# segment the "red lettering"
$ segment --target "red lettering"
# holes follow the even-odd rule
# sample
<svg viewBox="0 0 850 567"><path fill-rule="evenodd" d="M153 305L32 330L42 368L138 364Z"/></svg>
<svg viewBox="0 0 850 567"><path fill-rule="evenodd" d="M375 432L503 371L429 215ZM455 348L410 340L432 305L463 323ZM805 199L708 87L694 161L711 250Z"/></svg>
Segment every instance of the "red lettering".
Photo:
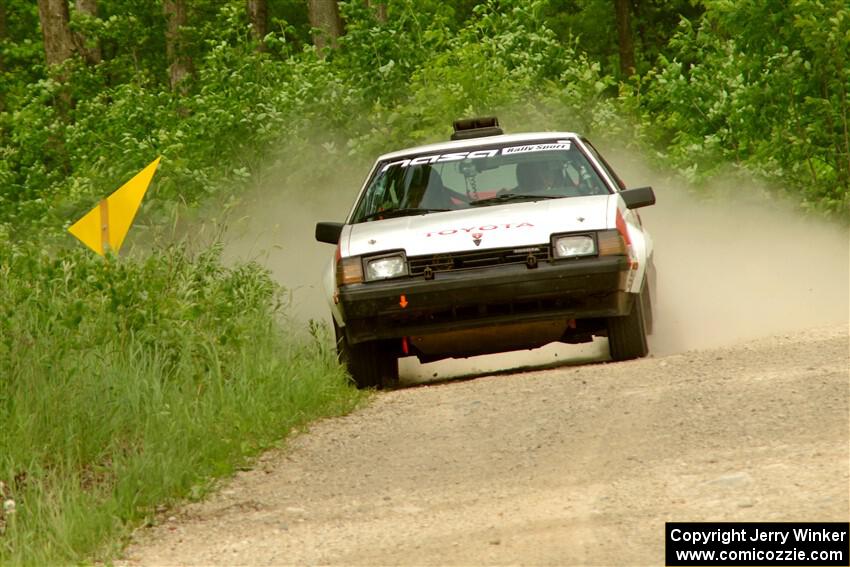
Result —
<svg viewBox="0 0 850 567"><path fill-rule="evenodd" d="M431 237L435 235L441 235L446 236L455 234L459 232L471 233L476 230L479 231L485 231L496 230L500 228L510 229L513 228L534 227L533 223L523 222L518 224L506 223L502 225L486 225L478 227L464 227L448 229L444 229L438 232L430 232L426 233L426 237Z"/></svg>

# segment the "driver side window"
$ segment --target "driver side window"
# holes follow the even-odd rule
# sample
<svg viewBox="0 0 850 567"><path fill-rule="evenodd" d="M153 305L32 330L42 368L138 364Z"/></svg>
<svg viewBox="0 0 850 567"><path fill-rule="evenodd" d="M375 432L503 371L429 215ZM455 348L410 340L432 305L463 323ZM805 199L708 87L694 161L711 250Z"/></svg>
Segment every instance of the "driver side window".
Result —
<svg viewBox="0 0 850 567"><path fill-rule="evenodd" d="M372 189L368 196L368 200L365 204L367 210L376 211L397 208L399 200L398 197L397 181L399 176L391 174L388 172L379 176L375 181Z"/></svg>
<svg viewBox="0 0 850 567"><path fill-rule="evenodd" d="M611 180L613 180L617 185L620 190L626 190L626 184L614 172L605 160L588 140L583 138L582 140L589 149L593 156L600 164Z"/></svg>

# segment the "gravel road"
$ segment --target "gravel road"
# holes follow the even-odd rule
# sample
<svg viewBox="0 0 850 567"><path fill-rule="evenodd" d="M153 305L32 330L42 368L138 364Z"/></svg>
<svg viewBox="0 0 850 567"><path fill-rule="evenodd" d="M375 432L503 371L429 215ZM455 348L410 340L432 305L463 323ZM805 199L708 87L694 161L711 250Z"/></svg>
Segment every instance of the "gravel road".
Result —
<svg viewBox="0 0 850 567"><path fill-rule="evenodd" d="M408 388L377 394L369 406L350 416L318 423L222 486L210 500L164 514L158 527L141 530L126 554L126 565L302 565L663 564L663 522L698 520L845 520L849 518L850 425L848 421L848 292L850 248L847 227L804 217L770 198L759 185L718 178L702 199L682 189L682 183L647 169L639 156L606 150L616 169L636 186L652 184L659 204L640 210L655 239L658 280L655 333L650 339L654 357L625 363L606 363L606 341L428 365L401 361ZM246 197L241 217L251 220L231 236L226 252L231 259L258 258L291 292L294 315L302 320L327 318L327 305L316 281L332 254L328 246L312 242L315 220L342 220L361 172L342 172L304 200L303 184L282 174ZM298 199L286 198L281 186L297 192Z"/></svg>
<svg viewBox="0 0 850 567"><path fill-rule="evenodd" d="M211 499L164 514L158 526L140 530L125 555L124 565L612 565L663 564L664 521L847 521L849 516L848 328L839 326L754 340L731 346L620 363L600 362L421 384L423 377L409 379L406 388L377 394L367 407L349 416L319 422L223 485Z"/></svg>

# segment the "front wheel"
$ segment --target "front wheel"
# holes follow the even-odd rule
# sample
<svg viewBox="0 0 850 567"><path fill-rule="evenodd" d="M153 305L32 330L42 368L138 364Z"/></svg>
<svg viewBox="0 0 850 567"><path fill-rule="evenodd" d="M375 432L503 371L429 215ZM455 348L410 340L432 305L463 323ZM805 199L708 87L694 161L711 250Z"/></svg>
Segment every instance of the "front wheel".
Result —
<svg viewBox="0 0 850 567"><path fill-rule="evenodd" d="M340 362L344 364L356 386L360 389L369 388L392 388L398 384L398 365L397 356L387 341L370 341L354 344L350 344L343 329L334 322L338 357Z"/></svg>
<svg viewBox="0 0 850 567"><path fill-rule="evenodd" d="M648 355L647 328L644 309L648 302L648 290L645 285L639 296L634 298L631 311L628 315L607 318L609 350L611 358L615 361L630 360Z"/></svg>

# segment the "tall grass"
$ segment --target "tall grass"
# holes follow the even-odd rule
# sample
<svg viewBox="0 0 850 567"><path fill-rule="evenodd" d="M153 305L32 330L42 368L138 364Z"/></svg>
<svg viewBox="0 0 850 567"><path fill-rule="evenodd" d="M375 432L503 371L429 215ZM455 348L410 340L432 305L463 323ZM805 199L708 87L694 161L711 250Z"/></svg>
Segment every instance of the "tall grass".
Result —
<svg viewBox="0 0 850 567"><path fill-rule="evenodd" d="M344 413L360 399L336 361L321 328L313 327L311 338L294 336L281 321L279 291L263 269L253 263L232 269L221 267L218 246L195 256L176 246L142 260L100 259L84 251L43 253L0 244L0 482L0 496L7 504L0 511L0 564L67 563L112 556L129 529L154 511L156 505L203 493L212 478L229 473L249 456L275 443L296 425L316 417Z"/></svg>

